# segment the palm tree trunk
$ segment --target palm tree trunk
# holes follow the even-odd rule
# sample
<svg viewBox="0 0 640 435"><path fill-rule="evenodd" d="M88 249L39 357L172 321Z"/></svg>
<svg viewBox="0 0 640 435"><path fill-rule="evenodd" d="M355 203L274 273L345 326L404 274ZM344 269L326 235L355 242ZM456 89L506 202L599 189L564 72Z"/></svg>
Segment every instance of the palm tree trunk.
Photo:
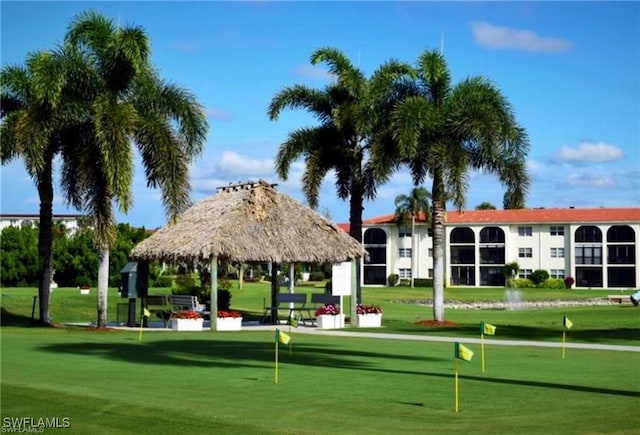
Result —
<svg viewBox="0 0 640 435"><path fill-rule="evenodd" d="M350 209L350 228L349 235L353 238L361 244L362 244L362 218L363 210L364 190L359 182L354 178L351 184ZM361 284L361 271L362 259L357 259L355 271L356 273L356 304L362 303Z"/></svg>
<svg viewBox="0 0 640 435"><path fill-rule="evenodd" d="M242 262L239 267L238 284L238 289L242 289L243 287L243 281L244 269L244 265Z"/></svg>
<svg viewBox="0 0 640 435"><path fill-rule="evenodd" d="M107 307L108 291L109 269L109 256L110 252L108 246L101 246L99 249L98 282L98 289L97 312L98 317L97 322L97 327L106 327L107 323Z"/></svg>
<svg viewBox="0 0 640 435"><path fill-rule="evenodd" d="M53 213L52 209L53 195L52 168L52 158L45 158L45 167L37 181L37 186L39 195L40 205L38 250L39 262L39 323L46 325L51 325L49 305L50 288L52 276L53 234Z"/></svg>
<svg viewBox="0 0 640 435"><path fill-rule="evenodd" d="M415 214L412 214L412 237L411 244L412 248L411 255L411 288L414 288L415 266L416 251L415 247L416 243L415 224L415 218L416 220Z"/></svg>
<svg viewBox="0 0 640 435"><path fill-rule="evenodd" d="M444 230L445 212L442 202L434 199L433 204L433 244L434 266L433 293L433 300L434 320L439 321L444 321Z"/></svg>

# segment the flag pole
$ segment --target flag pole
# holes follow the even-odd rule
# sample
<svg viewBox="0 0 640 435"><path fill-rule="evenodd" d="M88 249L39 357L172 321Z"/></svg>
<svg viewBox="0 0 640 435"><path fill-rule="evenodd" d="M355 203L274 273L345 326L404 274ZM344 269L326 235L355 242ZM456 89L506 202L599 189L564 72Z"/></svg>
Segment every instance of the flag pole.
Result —
<svg viewBox="0 0 640 435"><path fill-rule="evenodd" d="M459 409L459 393L458 372L458 361L456 358L455 363L455 412L458 413Z"/></svg>
<svg viewBox="0 0 640 435"><path fill-rule="evenodd" d="M139 334L139 342L143 341L142 340L143 327L144 313L141 318Z"/></svg>
<svg viewBox="0 0 640 435"><path fill-rule="evenodd" d="M275 341L275 374L274 383L277 384L278 382L278 349L279 345L278 340L277 338ZM277 330L276 333L277 335Z"/></svg>
<svg viewBox="0 0 640 435"><path fill-rule="evenodd" d="M481 349L482 371L484 374L485 370L485 359L484 340L484 334L482 330L481 331Z"/></svg>
<svg viewBox="0 0 640 435"><path fill-rule="evenodd" d="M565 359L565 351L566 335L566 331L564 330L563 329L562 347L562 359Z"/></svg>

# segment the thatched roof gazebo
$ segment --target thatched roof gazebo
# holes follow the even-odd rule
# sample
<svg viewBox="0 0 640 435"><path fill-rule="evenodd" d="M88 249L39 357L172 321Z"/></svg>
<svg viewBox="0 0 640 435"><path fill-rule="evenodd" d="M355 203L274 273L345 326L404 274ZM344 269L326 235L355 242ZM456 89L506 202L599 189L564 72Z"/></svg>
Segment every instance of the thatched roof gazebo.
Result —
<svg viewBox="0 0 640 435"><path fill-rule="evenodd" d="M215 328L215 308L217 304L217 268L218 258L242 263L251 262L290 263L301 262L310 263L343 262L363 257L367 254L362 246L339 227L287 195L277 192L271 184L261 181L220 187L216 194L196 203L183 213L176 222L163 227L135 247L132 252L133 259L143 261L158 260L170 262L183 261L191 262L197 261L211 264L212 307L211 326ZM273 284L271 293L277 292L277 283Z"/></svg>

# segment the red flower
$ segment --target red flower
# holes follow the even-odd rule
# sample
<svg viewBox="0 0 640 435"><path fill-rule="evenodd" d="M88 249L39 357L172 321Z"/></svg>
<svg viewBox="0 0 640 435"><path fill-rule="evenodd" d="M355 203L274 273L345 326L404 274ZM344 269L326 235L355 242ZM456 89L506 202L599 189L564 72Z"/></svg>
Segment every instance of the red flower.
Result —
<svg viewBox="0 0 640 435"><path fill-rule="evenodd" d="M370 305L357 304L356 310L358 315L359 314L381 314L383 311L381 307L380 306Z"/></svg>
<svg viewBox="0 0 640 435"><path fill-rule="evenodd" d="M180 319L197 319L201 317L200 313L194 311L190 311L186 310L185 311L181 311L177 313L176 312L175 318Z"/></svg>
<svg viewBox="0 0 640 435"><path fill-rule="evenodd" d="M340 314L340 308L337 306L333 304L325 304L324 306L315 311L315 316L322 315L336 315Z"/></svg>
<svg viewBox="0 0 640 435"><path fill-rule="evenodd" d="M218 310L217 313L217 317L220 318L237 318L242 317L242 313L237 311L228 311Z"/></svg>

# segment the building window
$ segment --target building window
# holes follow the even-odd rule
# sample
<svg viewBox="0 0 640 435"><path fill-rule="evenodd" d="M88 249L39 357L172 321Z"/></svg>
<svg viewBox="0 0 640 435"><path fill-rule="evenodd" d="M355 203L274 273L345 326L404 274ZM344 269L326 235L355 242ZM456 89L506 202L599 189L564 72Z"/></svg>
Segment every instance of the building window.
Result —
<svg viewBox="0 0 640 435"><path fill-rule="evenodd" d="M400 268L399 270L399 274L398 274L400 279L407 279L411 278L411 269L409 268Z"/></svg>
<svg viewBox="0 0 640 435"><path fill-rule="evenodd" d="M519 248L518 250L518 254L519 258L531 258L533 257L532 252L532 248Z"/></svg>
<svg viewBox="0 0 640 435"><path fill-rule="evenodd" d="M564 227L562 226L551 226L550 229L550 235L553 236L564 236Z"/></svg>
<svg viewBox="0 0 640 435"><path fill-rule="evenodd" d="M410 248L399 248L399 257L402 258L411 258L412 256L412 249Z"/></svg>
<svg viewBox="0 0 640 435"><path fill-rule="evenodd" d="M518 232L519 236L524 237L531 237L532 235L532 227L518 227Z"/></svg>
<svg viewBox="0 0 640 435"><path fill-rule="evenodd" d="M576 264L602 264L602 248L599 246L579 246L575 248L575 256Z"/></svg>
<svg viewBox="0 0 640 435"><path fill-rule="evenodd" d="M431 258L433 257L433 248L428 248L428 257Z"/></svg>
<svg viewBox="0 0 640 435"><path fill-rule="evenodd" d="M497 227L484 227L480 232L480 243L505 243L505 236L504 232L501 228Z"/></svg>
<svg viewBox="0 0 640 435"><path fill-rule="evenodd" d="M411 237L412 235L411 229L409 228L400 228L398 231L398 236L399 238L406 237Z"/></svg>
<svg viewBox="0 0 640 435"><path fill-rule="evenodd" d="M519 278L527 279L528 277L529 279L532 274L532 269L520 269L519 274Z"/></svg>
<svg viewBox="0 0 640 435"><path fill-rule="evenodd" d="M551 256L551 258L564 258L564 248L550 248Z"/></svg>
<svg viewBox="0 0 640 435"><path fill-rule="evenodd" d="M550 269L550 276L551 278L560 279L564 279L565 275L564 273L564 269Z"/></svg>
<svg viewBox="0 0 640 435"><path fill-rule="evenodd" d="M428 278L433 278L433 268L429 268L431 269L428 269Z"/></svg>
<svg viewBox="0 0 640 435"><path fill-rule="evenodd" d="M597 227L593 226L581 226L576 230L575 237L575 242L580 243L598 242L602 242L602 234L601 230Z"/></svg>

